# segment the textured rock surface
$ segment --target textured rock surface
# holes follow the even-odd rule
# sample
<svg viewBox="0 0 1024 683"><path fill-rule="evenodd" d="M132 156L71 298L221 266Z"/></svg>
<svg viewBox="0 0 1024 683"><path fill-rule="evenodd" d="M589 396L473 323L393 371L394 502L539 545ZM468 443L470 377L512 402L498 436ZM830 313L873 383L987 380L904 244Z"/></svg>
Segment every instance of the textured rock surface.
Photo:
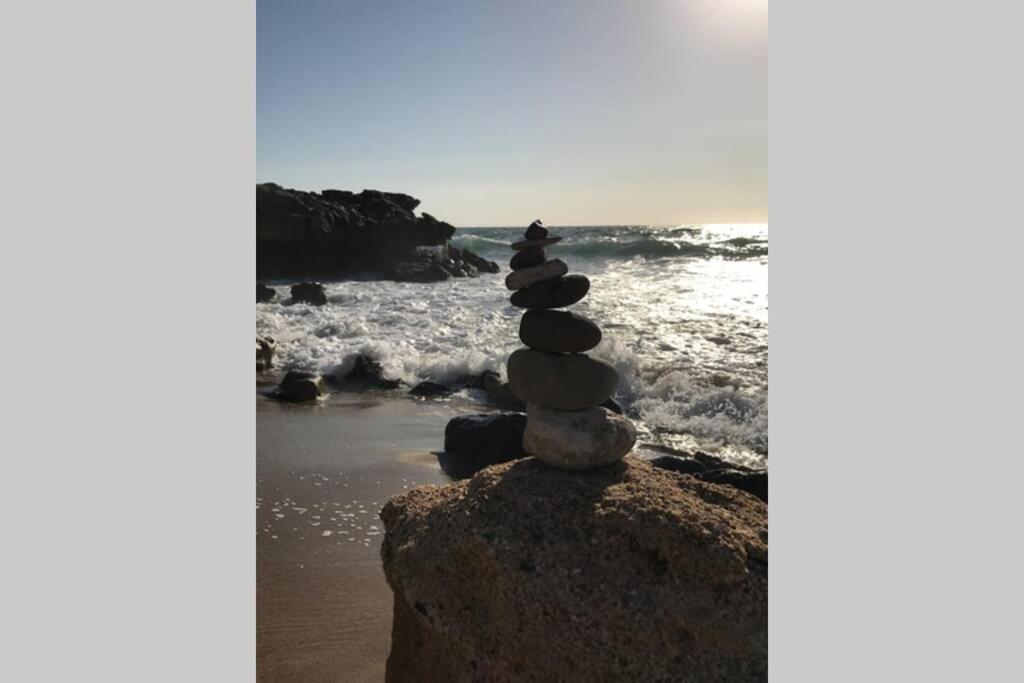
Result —
<svg viewBox="0 0 1024 683"><path fill-rule="evenodd" d="M516 291L510 298L510 302L516 307L532 309L546 309L559 308L571 305L583 299L589 290L590 284L589 280L586 276L574 274L550 280L543 281L521 290Z"/></svg>
<svg viewBox="0 0 1024 683"><path fill-rule="evenodd" d="M568 265L560 259L553 259L539 265L512 271L506 278L506 287L511 290L519 290L549 279L558 278L568 273Z"/></svg>
<svg viewBox="0 0 1024 683"><path fill-rule="evenodd" d="M618 374L614 367L604 361L581 354L552 354L525 348L513 352L508 359L507 368L509 385L514 394L527 403L536 403L561 410L575 410L599 405L612 396L618 384Z"/></svg>
<svg viewBox="0 0 1024 683"><path fill-rule="evenodd" d="M617 413L599 406L581 410L563 411L528 403L527 424L523 439L523 445L527 452L549 465L570 469L585 469L608 465L619 460L630 451L636 440L636 432L631 422Z"/></svg>
<svg viewBox="0 0 1024 683"><path fill-rule="evenodd" d="M548 467L532 458L485 469L470 480L444 486L425 486L390 500L381 513L387 530L382 550L385 574L395 594L392 644L387 681L755 681L767 676L767 506L748 494L655 468L629 456L612 466L583 472L569 472Z"/></svg>
<svg viewBox="0 0 1024 683"><path fill-rule="evenodd" d="M602 336L601 330L595 323L585 316L567 311L547 310L528 310L521 318L519 332L520 340L528 347L542 351L574 353L587 351L595 347L600 343Z"/></svg>

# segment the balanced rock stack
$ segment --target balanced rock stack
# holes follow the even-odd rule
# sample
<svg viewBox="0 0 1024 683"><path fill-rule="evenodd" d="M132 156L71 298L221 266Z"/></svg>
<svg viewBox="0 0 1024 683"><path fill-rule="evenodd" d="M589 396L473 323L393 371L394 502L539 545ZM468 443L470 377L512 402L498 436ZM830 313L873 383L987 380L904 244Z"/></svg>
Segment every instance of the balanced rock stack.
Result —
<svg viewBox="0 0 1024 683"><path fill-rule="evenodd" d="M584 353L598 345L602 337L601 329L587 317L560 309L577 303L587 295L591 284L584 275L568 275L568 265L560 259L547 259L545 248L561 241L561 237L551 236L538 219L526 230L525 239L511 244L516 253L510 261L511 272L506 279L506 286L514 291L510 302L517 307L527 309L520 322L519 336L527 348L520 348L510 355L507 366L508 382L513 393L527 404L527 421L522 443L526 451L547 464L565 469L587 469L615 463L629 452L636 439L635 429L628 419L602 406L615 393L619 378L614 366Z"/></svg>

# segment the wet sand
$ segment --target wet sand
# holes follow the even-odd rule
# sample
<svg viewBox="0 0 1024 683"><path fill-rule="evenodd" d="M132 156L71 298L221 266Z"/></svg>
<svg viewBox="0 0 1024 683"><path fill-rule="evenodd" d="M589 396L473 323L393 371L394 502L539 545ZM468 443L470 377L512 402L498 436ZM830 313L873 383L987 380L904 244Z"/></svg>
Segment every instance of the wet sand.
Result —
<svg viewBox="0 0 1024 683"><path fill-rule="evenodd" d="M379 552L384 527L377 514L388 498L419 484L439 484L451 481L440 469L432 452L442 449L445 423L455 414L482 411L478 405L339 394L319 406L292 406L257 396L257 673L260 681L383 681L390 640L392 597L383 575Z"/></svg>

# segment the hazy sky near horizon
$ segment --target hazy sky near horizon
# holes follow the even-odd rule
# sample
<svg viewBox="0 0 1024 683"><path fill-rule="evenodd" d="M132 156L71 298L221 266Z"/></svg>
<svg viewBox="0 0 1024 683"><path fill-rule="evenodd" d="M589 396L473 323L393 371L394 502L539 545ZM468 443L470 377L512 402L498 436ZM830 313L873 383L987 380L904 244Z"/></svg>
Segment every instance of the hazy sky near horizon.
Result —
<svg viewBox="0 0 1024 683"><path fill-rule="evenodd" d="M767 0L431 0L257 0L257 180L306 190L371 188L409 193L423 200L420 208L457 226L524 225L538 217L550 224L649 224L767 222Z"/></svg>

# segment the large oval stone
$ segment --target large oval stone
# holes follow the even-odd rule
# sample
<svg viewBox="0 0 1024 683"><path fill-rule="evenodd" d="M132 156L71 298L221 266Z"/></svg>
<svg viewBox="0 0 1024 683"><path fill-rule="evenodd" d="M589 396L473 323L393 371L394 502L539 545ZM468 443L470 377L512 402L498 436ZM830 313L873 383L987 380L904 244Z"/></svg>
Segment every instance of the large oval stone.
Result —
<svg viewBox="0 0 1024 683"><path fill-rule="evenodd" d="M509 266L512 270L517 270L541 264L546 260L546 255L544 249L539 247L533 247L517 251L510 261Z"/></svg>
<svg viewBox="0 0 1024 683"><path fill-rule="evenodd" d="M604 466L618 461L631 450L636 440L636 430L628 419L602 407L594 407L581 410L557 410L528 403L526 428L523 437L523 445L527 452L549 465L563 469L580 470Z"/></svg>
<svg viewBox="0 0 1024 683"><path fill-rule="evenodd" d="M618 384L618 373L609 363L583 354L553 354L526 348L521 348L512 353L508 359L507 368L509 387L514 394L525 402L563 410L577 410L599 405L612 396Z"/></svg>
<svg viewBox="0 0 1024 683"><path fill-rule="evenodd" d="M561 237L557 236L555 237L548 237L540 239L522 240L512 243L511 248L514 250L520 250L532 247L542 247L549 246L561 241Z"/></svg>
<svg viewBox="0 0 1024 683"><path fill-rule="evenodd" d="M583 299L589 290L590 284L589 280L586 276L574 274L540 282L521 290L516 291L510 298L511 303L516 307L532 309L544 309L559 308L571 305Z"/></svg>
<svg viewBox="0 0 1024 683"><path fill-rule="evenodd" d="M519 337L526 346L540 351L574 353L586 351L595 347L600 343L602 336L600 328L587 317L567 311L547 310L529 310L522 317L519 330Z"/></svg>
<svg viewBox="0 0 1024 683"><path fill-rule="evenodd" d="M513 271L506 277L506 285L508 289L513 290L523 289L529 286L545 280L561 277L569 271L566 263L560 259L554 259L538 265Z"/></svg>

